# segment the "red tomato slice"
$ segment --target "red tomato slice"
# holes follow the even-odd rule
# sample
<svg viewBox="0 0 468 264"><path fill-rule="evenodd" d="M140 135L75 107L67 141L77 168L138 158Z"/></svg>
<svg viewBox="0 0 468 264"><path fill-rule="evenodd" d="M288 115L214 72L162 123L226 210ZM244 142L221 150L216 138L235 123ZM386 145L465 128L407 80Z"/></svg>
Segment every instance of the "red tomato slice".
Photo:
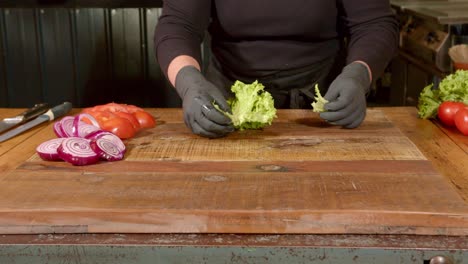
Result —
<svg viewBox="0 0 468 264"><path fill-rule="evenodd" d="M134 105L125 105L126 109L128 112L133 114L134 113L138 111L143 111L145 110L141 108Z"/></svg>
<svg viewBox="0 0 468 264"><path fill-rule="evenodd" d="M125 106L125 105L112 102L107 104L95 106L95 110L101 111L118 112L128 112L126 107Z"/></svg>
<svg viewBox="0 0 468 264"><path fill-rule="evenodd" d="M132 114L135 116L139 123L141 128L151 128L155 127L156 123L156 122L153 116L147 112L145 111L137 111Z"/></svg>
<svg viewBox="0 0 468 264"><path fill-rule="evenodd" d="M85 113L90 115L95 118L98 123L101 124L99 119L100 119L103 114L99 111L94 110L94 108L84 108L82 111L82 113ZM84 118L83 116L82 121L88 124L92 124L92 122L85 117Z"/></svg>
<svg viewBox="0 0 468 264"><path fill-rule="evenodd" d="M107 120L102 123L101 127L103 130L111 132L118 136L118 137L122 139L126 139L130 138L134 136L136 132L131 122L127 119L116 116L116 117Z"/></svg>
<svg viewBox="0 0 468 264"><path fill-rule="evenodd" d="M89 112L89 114L93 116L97 121L101 127L106 121L113 118L117 118L117 116L115 114L108 111L101 111L94 110Z"/></svg>
<svg viewBox="0 0 468 264"><path fill-rule="evenodd" d="M89 107L87 108L83 108L82 111L84 113L90 113L94 111L95 111L93 107Z"/></svg>
<svg viewBox="0 0 468 264"><path fill-rule="evenodd" d="M115 115L125 119L129 120L133 127L135 131L139 131L141 127L139 122L137 118L132 114L127 112L114 112Z"/></svg>
<svg viewBox="0 0 468 264"><path fill-rule="evenodd" d="M123 117L121 117L114 113L107 111L100 111L94 110L92 111L88 111L88 114L92 115L97 121L102 129L113 133L121 139L125 139L133 137L137 131L131 121ZM82 121L88 122L85 117Z"/></svg>

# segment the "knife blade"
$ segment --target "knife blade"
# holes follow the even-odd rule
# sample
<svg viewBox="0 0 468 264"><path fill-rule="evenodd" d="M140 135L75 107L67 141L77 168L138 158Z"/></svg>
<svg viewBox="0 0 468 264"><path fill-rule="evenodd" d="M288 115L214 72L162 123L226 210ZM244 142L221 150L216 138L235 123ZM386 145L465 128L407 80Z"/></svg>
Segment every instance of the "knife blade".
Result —
<svg viewBox="0 0 468 264"><path fill-rule="evenodd" d="M30 121L8 131L0 136L0 143L7 140L28 130L45 122L50 121L63 116L69 112L72 108L72 104L68 102L64 103L56 106L50 109L45 113L38 116L34 119Z"/></svg>
<svg viewBox="0 0 468 264"><path fill-rule="evenodd" d="M12 117L6 118L1 121L0 122L0 133L1 133L15 126L26 122L46 112L49 108L47 103L39 103L41 104L37 104L14 117Z"/></svg>

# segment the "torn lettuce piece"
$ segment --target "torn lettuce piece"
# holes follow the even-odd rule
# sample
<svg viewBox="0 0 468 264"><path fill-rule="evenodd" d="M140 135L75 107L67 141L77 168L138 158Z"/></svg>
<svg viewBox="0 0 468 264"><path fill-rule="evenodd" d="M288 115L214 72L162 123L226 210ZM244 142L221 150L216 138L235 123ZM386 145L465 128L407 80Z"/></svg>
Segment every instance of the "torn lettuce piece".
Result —
<svg viewBox="0 0 468 264"><path fill-rule="evenodd" d="M314 98L315 100L316 101L311 104L313 109L313 112L322 113L320 112L325 112L324 105L330 101L327 100L323 97L322 96L318 87L318 84L315 85L315 91L316 95Z"/></svg>
<svg viewBox="0 0 468 264"><path fill-rule="evenodd" d="M240 81L237 81L231 86L231 90L236 97L228 99L228 103L231 108L232 114L221 110L216 104L215 108L222 112L232 120L234 126L237 130L260 129L271 124L274 118L276 118L276 109L274 106L274 100L270 93L264 90L264 86L256 81L251 84L246 84Z"/></svg>

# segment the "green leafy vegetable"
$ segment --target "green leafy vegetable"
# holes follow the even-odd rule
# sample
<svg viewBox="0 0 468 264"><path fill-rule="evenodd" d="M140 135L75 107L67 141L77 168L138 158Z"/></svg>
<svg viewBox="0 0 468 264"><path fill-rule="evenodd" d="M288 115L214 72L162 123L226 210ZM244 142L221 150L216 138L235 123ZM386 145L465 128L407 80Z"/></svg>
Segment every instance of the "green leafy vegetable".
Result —
<svg viewBox="0 0 468 264"><path fill-rule="evenodd" d="M239 130L254 129L260 129L271 124L276 115L276 109L274 106L274 100L270 93L264 90L264 86L256 81L251 84L246 84L240 81L236 81L231 87L231 91L235 94L235 98L228 99L228 103L231 107L232 113L228 113L221 110L215 105L216 108L230 117L235 128Z"/></svg>
<svg viewBox="0 0 468 264"><path fill-rule="evenodd" d="M315 85L315 90L316 96L314 97L316 101L311 104L313 108L313 112L322 113L320 112L325 112L324 105L329 102L329 101L322 97L322 96L318 87L318 84Z"/></svg>
<svg viewBox="0 0 468 264"><path fill-rule="evenodd" d="M441 103L447 101L462 102L468 105L468 71L463 70L459 70L454 73L447 76L440 82L438 89L434 89L433 84L431 84L425 87L420 94L418 102L418 113L419 117L424 119L436 117L438 108Z"/></svg>
<svg viewBox="0 0 468 264"><path fill-rule="evenodd" d="M441 103L439 94L439 90L433 90L433 84L431 84L423 88L423 89L420 94L418 103L418 107L419 111L418 113L419 117L425 119L429 118L433 118L437 115L437 111L440 104Z"/></svg>

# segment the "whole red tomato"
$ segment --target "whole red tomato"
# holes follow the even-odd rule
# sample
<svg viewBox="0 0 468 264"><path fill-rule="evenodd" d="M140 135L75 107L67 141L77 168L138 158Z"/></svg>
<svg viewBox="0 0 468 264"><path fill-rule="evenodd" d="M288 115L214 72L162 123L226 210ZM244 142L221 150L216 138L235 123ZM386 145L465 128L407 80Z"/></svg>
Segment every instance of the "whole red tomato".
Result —
<svg viewBox="0 0 468 264"><path fill-rule="evenodd" d="M467 135L468 135L468 108L466 107L462 109L461 109L456 113L455 118L455 124L457 128L462 134Z"/></svg>
<svg viewBox="0 0 468 264"><path fill-rule="evenodd" d="M437 114L439 119L444 125L449 126L455 126L454 118L456 113L461 109L465 108L465 104L461 102L458 102L446 101L442 103L441 103L438 109L438 114Z"/></svg>

